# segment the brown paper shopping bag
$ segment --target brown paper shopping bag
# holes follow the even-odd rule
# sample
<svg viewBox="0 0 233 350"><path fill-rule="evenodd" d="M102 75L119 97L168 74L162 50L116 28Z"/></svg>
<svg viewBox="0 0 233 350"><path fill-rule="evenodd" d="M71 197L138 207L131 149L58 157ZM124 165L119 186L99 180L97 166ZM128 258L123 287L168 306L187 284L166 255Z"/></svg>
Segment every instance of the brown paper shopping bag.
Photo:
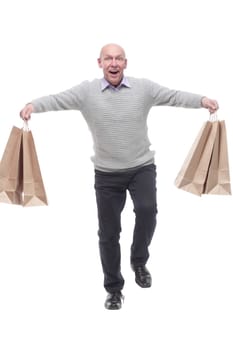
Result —
<svg viewBox="0 0 233 350"><path fill-rule="evenodd" d="M226 130L225 121L219 121L219 126L214 144L213 151L206 181L204 193L209 194L214 194L227 195L231 194L230 174L229 169L228 151Z"/></svg>
<svg viewBox="0 0 233 350"><path fill-rule="evenodd" d="M18 127L13 127L10 134L9 138L4 151L0 165L0 202L8 203L13 204L21 204L22 200L22 159L21 155L22 149L21 150L22 144L21 145L22 137L22 129L16 128Z"/></svg>
<svg viewBox="0 0 233 350"><path fill-rule="evenodd" d="M45 190L41 173L38 159L32 132L28 130L23 130L23 135L22 139L23 147L23 206L35 206L46 205L48 204Z"/></svg>
<svg viewBox="0 0 233 350"><path fill-rule="evenodd" d="M175 180L175 185L179 188L192 193L200 196L203 192L205 182L213 149L214 142L218 126L218 121L206 121L197 136Z"/></svg>

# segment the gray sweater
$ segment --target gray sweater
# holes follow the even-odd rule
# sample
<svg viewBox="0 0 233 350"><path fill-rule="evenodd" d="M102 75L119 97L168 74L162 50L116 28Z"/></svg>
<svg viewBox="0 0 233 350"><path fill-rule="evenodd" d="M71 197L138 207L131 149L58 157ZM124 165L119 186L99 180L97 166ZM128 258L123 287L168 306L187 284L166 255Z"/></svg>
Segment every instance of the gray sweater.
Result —
<svg viewBox="0 0 233 350"><path fill-rule="evenodd" d="M148 114L152 106L160 106L164 105L191 108L201 108L201 100L203 96L191 93L174 90L161 86L147 79L140 79L128 77L130 87L122 86L118 91L108 88L102 91L101 86L101 79L96 79L90 82L86 81L70 89L60 93L39 98L32 101L35 113L63 110L79 110L84 117L92 134L94 145L94 156L91 158L94 163L96 169L104 171L114 171L132 168L146 164L153 163L154 155L154 151L150 151L150 142L148 138L147 120Z"/></svg>

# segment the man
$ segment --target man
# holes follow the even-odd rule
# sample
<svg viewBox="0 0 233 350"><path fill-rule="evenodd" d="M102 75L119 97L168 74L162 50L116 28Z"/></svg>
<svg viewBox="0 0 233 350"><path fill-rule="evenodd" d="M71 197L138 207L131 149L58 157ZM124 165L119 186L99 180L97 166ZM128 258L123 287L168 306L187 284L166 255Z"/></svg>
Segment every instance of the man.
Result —
<svg viewBox="0 0 233 350"><path fill-rule="evenodd" d="M108 294L105 303L105 307L112 310L121 308L123 296L121 292L124 285L124 281L121 271L121 261L119 240L121 229L121 213L125 205L127 189L130 194L134 205L135 223L131 253L131 265L135 275L136 283L143 288L151 287L152 279L146 266L149 256L149 248L156 225L157 204L156 199L156 167L154 163L154 152L149 149L150 144L147 133L147 116L152 106L164 105L191 108L207 108L211 114L218 109L217 101L196 94L168 89L146 79L138 79L124 76L124 71L127 66L127 60L123 48L115 44L108 44L103 47L98 58L98 65L103 71L104 79L96 79L90 82L86 81L70 89L60 93L36 99L26 105L20 113L21 118L28 120L33 112L38 113L49 111L68 110L80 110L92 133L95 153L92 159L95 169L95 186L99 225L98 235L101 261L104 275L104 286Z"/></svg>

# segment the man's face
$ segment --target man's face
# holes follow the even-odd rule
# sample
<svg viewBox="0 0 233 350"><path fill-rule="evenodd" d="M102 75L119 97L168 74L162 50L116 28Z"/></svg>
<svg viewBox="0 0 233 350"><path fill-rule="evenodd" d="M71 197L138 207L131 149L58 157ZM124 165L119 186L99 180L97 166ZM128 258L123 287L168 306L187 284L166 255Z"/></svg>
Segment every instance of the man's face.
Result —
<svg viewBox="0 0 233 350"><path fill-rule="evenodd" d="M120 46L112 44L111 44L104 46L101 52L100 57L98 60L99 67L103 69L103 73L105 78L108 82L114 86L118 86L120 83L123 77L123 72L124 70L127 66L127 60L126 60L124 51Z"/></svg>

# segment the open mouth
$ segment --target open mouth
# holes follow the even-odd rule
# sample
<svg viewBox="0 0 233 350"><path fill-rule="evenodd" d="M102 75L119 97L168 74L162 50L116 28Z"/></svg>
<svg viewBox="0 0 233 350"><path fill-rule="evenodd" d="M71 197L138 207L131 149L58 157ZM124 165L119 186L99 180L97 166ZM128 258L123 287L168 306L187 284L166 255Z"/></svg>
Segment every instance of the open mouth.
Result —
<svg viewBox="0 0 233 350"><path fill-rule="evenodd" d="M108 72L112 75L116 75L120 72L118 71L110 71Z"/></svg>

